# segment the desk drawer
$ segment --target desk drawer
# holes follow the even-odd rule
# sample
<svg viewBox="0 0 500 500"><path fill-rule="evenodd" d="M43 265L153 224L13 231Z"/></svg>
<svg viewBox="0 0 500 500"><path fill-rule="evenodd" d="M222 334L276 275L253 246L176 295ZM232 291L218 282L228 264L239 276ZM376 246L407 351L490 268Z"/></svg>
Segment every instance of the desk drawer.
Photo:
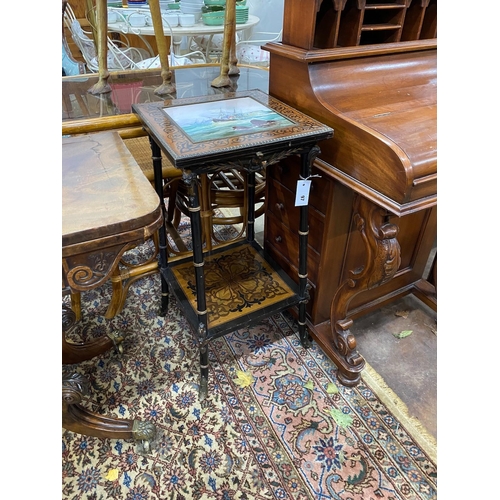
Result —
<svg viewBox="0 0 500 500"><path fill-rule="evenodd" d="M295 275L288 274L297 282L298 259L299 249L297 233L292 231L278 220L272 213L268 212L266 214L265 241L265 248L272 247L287 260L294 269ZM316 283L318 271L318 265L320 261L319 253L308 244L307 269L309 280Z"/></svg>
<svg viewBox="0 0 500 500"><path fill-rule="evenodd" d="M275 179L293 193L294 198L295 196L297 183L300 175L300 157L293 156L281 161L277 166L273 168L268 177ZM323 177L313 177L312 180L309 202L309 206L315 208L321 213L326 214L328 205L328 197L330 182L325 182L324 173L320 173L313 165L312 170L312 174L318 174Z"/></svg>
<svg viewBox="0 0 500 500"><path fill-rule="evenodd" d="M268 179L267 202L267 206L268 212L272 213L283 225L288 227L295 235L295 245L298 249L298 236L300 212L300 208L295 205L295 194L273 179ZM308 244L320 253L323 236L324 220L324 216L313 207L309 207L308 214L308 221L310 230L308 237Z"/></svg>

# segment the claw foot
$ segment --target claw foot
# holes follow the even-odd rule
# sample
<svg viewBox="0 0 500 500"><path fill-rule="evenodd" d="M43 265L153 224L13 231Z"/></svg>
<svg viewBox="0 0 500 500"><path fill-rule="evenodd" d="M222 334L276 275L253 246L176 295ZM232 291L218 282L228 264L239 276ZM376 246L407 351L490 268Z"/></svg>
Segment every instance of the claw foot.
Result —
<svg viewBox="0 0 500 500"><path fill-rule="evenodd" d="M141 450L145 453L150 453L151 449L151 443L154 439L156 435L156 429L155 425L150 422L134 420L132 432L134 440L140 443Z"/></svg>
<svg viewBox="0 0 500 500"><path fill-rule="evenodd" d="M122 343L124 339L125 338L121 335L115 332L111 332L107 334L107 335L113 343L115 351L118 355L122 355L123 353L123 348Z"/></svg>

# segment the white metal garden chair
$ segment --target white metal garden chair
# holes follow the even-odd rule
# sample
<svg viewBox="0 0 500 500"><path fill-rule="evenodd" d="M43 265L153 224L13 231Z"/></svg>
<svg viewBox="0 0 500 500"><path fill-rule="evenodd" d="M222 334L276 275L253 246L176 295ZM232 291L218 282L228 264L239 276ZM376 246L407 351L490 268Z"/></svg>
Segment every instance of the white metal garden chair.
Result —
<svg viewBox="0 0 500 500"><path fill-rule="evenodd" d="M108 47L107 62L108 70L115 70L136 69L136 64L150 57L151 55L148 51L142 48L130 46L126 37L125 41L113 40L108 36L107 39L107 49ZM81 52L89 71L94 72L99 72L98 61L95 44L91 37L92 33L84 30L75 15L68 3L64 15L65 26L67 26L75 43Z"/></svg>

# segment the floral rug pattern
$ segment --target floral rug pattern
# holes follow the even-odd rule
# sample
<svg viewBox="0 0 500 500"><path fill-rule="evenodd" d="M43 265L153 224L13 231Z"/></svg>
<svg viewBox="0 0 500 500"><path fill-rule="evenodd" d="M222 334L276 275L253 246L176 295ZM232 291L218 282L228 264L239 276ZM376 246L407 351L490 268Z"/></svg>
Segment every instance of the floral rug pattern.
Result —
<svg viewBox="0 0 500 500"><path fill-rule="evenodd" d="M80 373L90 381L91 391L83 405L104 415L152 421L158 430L149 453L142 451L140 443L83 436L62 429L62 495L64 499L184 500L199 499L230 500L307 499L376 500L437 499L437 467L363 381L355 388L343 387L337 380L335 366L316 344L309 349L301 348L295 320L286 312L271 317L253 327L239 330L211 342L208 397L201 403L198 397L199 357L195 336L172 298L166 318L158 316L160 281L157 275L138 280L130 288L124 310L112 320L103 319L111 294L110 285L82 294L82 320L68 332L69 339L78 340L104 335L107 331L118 330L125 335L122 355L113 351L76 365L63 366L63 373Z"/></svg>

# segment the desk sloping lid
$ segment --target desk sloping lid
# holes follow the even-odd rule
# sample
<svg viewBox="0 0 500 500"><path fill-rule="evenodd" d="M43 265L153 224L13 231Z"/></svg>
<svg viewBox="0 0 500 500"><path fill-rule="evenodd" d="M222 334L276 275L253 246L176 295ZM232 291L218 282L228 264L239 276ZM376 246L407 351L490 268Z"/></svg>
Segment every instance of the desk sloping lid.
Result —
<svg viewBox="0 0 500 500"><path fill-rule="evenodd" d="M437 40L420 40L419 41L310 51L274 43L266 45L271 54L269 93L310 114L335 129L335 136L321 145L321 153L317 159L338 180L379 205L400 216L437 204Z"/></svg>

